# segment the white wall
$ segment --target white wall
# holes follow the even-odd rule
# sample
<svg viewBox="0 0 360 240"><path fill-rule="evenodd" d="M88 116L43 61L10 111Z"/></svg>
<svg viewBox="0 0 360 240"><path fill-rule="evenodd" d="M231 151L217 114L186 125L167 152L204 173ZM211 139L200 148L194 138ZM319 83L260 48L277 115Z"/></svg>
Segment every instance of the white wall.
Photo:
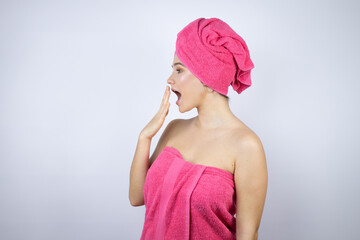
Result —
<svg viewBox="0 0 360 240"><path fill-rule="evenodd" d="M259 136L263 143L268 163L269 181L267 197L258 239L270 240L339 239L357 239L360 194L359 105L359 52L360 33L359 4L355 1L195 1L184 0L155 2L85 1L0 1L0 239L51 239L56 240L79 239L139 239L143 226L145 207L131 207L128 199L129 173L139 133L158 110L171 68L175 46L176 35L185 25L199 17L217 17L225 21L246 40L255 66L252 72L253 85L239 95L229 88L230 103L232 111ZM182 115L177 108L175 95L170 97L171 107L165 125L174 118L189 118L196 115L196 109ZM152 141L151 153L154 149L164 126Z"/></svg>

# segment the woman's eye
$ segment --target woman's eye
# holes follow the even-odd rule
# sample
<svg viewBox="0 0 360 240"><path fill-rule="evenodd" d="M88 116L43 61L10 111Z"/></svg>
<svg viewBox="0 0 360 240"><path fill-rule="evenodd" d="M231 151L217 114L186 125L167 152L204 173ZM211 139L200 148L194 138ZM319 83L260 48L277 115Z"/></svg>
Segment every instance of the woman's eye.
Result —
<svg viewBox="0 0 360 240"><path fill-rule="evenodd" d="M175 70L179 73L181 70L179 69Z"/></svg>

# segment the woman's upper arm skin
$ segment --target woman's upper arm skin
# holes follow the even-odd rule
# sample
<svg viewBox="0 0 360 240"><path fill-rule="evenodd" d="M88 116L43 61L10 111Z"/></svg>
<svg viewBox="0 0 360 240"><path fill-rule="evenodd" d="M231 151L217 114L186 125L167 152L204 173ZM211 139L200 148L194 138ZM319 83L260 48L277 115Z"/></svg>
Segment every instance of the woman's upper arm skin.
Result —
<svg viewBox="0 0 360 240"><path fill-rule="evenodd" d="M160 138L154 151L149 160L149 168L150 168L152 164L161 152L166 145L170 136L170 134L172 130L175 126L181 119L175 119L171 121L170 121L163 132Z"/></svg>
<svg viewBox="0 0 360 240"><path fill-rule="evenodd" d="M235 165L235 172L234 176L237 200L236 201L236 227L237 237L246 236L253 236L257 233L260 223L265 201L267 189L268 179L267 167L264 150L260 139L255 135L245 136L246 140L242 140L237 149L237 153Z"/></svg>

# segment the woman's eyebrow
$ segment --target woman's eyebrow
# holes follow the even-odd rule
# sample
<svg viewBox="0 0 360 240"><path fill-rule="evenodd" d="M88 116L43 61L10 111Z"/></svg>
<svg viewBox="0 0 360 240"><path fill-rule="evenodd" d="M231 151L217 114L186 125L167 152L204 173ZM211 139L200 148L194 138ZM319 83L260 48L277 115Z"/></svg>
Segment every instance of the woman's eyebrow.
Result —
<svg viewBox="0 0 360 240"><path fill-rule="evenodd" d="M173 63L175 64L170 66L173 68L173 66L177 65L181 65L186 68L182 63L178 62L175 62L177 63Z"/></svg>

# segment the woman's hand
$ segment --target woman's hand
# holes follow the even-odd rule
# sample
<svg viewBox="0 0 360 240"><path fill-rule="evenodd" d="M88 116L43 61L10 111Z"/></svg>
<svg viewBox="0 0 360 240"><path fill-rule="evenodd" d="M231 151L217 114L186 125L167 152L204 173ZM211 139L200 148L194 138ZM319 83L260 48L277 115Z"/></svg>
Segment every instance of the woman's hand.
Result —
<svg viewBox="0 0 360 240"><path fill-rule="evenodd" d="M170 105L169 98L170 94L170 90L169 86L166 86L166 88L161 104L160 108L156 114L153 118L145 127L142 131L141 130L140 136L145 138L152 139L152 137L156 135L156 134L163 124L166 116L167 116Z"/></svg>

